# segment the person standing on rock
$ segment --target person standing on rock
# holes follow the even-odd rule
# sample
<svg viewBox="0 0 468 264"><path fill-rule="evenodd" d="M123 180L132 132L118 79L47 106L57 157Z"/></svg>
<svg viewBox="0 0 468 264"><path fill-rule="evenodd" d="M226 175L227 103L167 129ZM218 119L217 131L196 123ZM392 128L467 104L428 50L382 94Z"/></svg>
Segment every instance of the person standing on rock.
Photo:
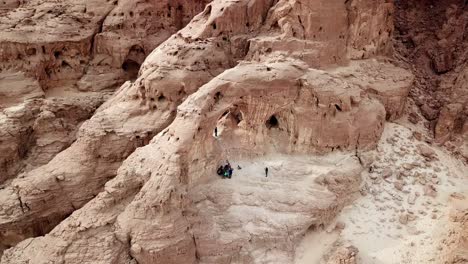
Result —
<svg viewBox="0 0 468 264"><path fill-rule="evenodd" d="M265 167L265 177L268 177L268 167Z"/></svg>

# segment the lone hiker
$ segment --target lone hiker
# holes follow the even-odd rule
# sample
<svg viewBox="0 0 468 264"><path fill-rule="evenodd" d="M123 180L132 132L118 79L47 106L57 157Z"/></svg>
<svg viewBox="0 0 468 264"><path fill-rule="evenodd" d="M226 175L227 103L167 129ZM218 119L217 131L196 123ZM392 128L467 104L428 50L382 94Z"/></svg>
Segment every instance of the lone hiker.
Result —
<svg viewBox="0 0 468 264"><path fill-rule="evenodd" d="M268 177L268 167L265 167L265 177Z"/></svg>

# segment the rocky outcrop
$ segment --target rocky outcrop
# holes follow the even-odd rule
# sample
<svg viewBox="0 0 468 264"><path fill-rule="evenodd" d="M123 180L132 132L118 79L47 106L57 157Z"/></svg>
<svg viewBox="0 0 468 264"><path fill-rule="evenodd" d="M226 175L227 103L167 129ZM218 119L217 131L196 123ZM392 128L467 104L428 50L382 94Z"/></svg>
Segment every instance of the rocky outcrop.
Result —
<svg viewBox="0 0 468 264"><path fill-rule="evenodd" d="M147 144L152 137L173 121L176 106L189 94L194 92L198 87L212 78L212 74L218 74L232 63L232 59L226 60L234 49L229 46L224 48L217 44L219 40L214 40L214 43L198 41L190 43L183 37L175 36L152 55L157 59L135 84L127 83L105 104L97 112L93 117L81 127L77 141L69 148L55 157L50 163L30 172L21 179L14 180L0 195L5 202L0 215L4 217L0 223L1 232L17 232L15 236L11 236L15 242L3 238L4 243L15 243L28 236L35 236L44 234L27 228L28 226L45 225L50 228L95 196L109 179L115 176L116 170L122 161L138 147ZM171 69L165 66L175 59L173 52L178 49L187 55L177 62L181 66L185 64L185 68L175 67ZM67 195L77 189L86 185L85 191ZM40 193L35 190L38 185L45 186ZM27 208L23 211L22 204L28 204ZM199 47L205 43L205 51ZM45 206L54 203L58 206Z"/></svg>
<svg viewBox="0 0 468 264"><path fill-rule="evenodd" d="M59 118L61 123L52 125L44 121L57 118L49 114L49 109L43 109L46 113L40 113L41 109L35 108L30 114L13 109L6 112L15 111L14 119L22 122L14 126L7 119L0 125L9 126L0 137L1 142L6 142L4 156L0 158L0 182L17 174L25 164L32 168L45 164L58 153L70 145L75 139L74 135L81 123L89 118L97 107L107 98L106 94L128 79L135 78L140 65L149 52L188 22L192 17L203 9L206 2L199 1L181 6L180 2L168 1L139 2L131 1L65 1L57 4L53 1L36 0L38 1L7 1L3 3L5 15L0 18L2 31L0 35L0 109L21 105L25 99L62 98L54 102L56 109L68 116ZM44 133L44 129L57 129L53 140ZM165 15L157 23L151 12ZM29 109L31 103L18 107ZM128 12L124 15L122 10L133 10ZM67 97L74 97L69 103ZM142 10L154 10L148 13Z"/></svg>
<svg viewBox="0 0 468 264"><path fill-rule="evenodd" d="M36 99L28 100L24 103L17 106L4 109L0 114L0 125L1 129L0 136L2 140L0 155L0 184L17 174L48 163L56 154L71 145L76 139L77 128L92 115L99 105L107 98L101 94L87 94L84 96L72 96L67 98L55 99Z"/></svg>
<svg viewBox="0 0 468 264"><path fill-rule="evenodd" d="M468 20L468 14L465 1L447 1L428 4L418 1L397 1L396 6L396 44L397 58L407 64L416 77L415 86L411 93L411 97L420 108L422 115L431 122L428 126L434 132L434 136L437 142L442 143L453 138L452 135L462 134L462 129L466 121L467 112L466 107L468 103L466 80L466 72L467 68L466 59L468 55L467 43L465 39Z"/></svg>
<svg viewBox="0 0 468 264"><path fill-rule="evenodd" d="M296 85L294 78L288 83L288 78L268 79L267 75L290 76L301 76L301 70L286 63L270 64L272 70L268 71L262 66L248 64L239 66L226 72L203 87L180 107L178 116L171 126L156 137L151 144L139 150L129 158L120 170L118 175L94 201L75 213L74 215L96 213L97 208L102 208L103 202L109 199L120 201L120 194L128 195L127 188L138 188L142 181L146 183L140 192L117 218L113 217L106 221L116 221L115 225L120 228L116 232L118 241L110 242L119 244L126 240L127 235L131 237L132 256L140 262L160 261L192 263L197 255L208 263L224 263L229 259L209 250L211 235L206 238L206 225L192 227L195 239L196 248L190 233L186 232L191 222L208 224L205 214L217 209L220 216L233 219L244 214L226 215L229 203L225 205L219 202L212 206L203 206L203 192L212 194L214 190L221 193L219 199L225 196L219 182L212 178L217 164L225 158L236 159L242 152L230 150L228 155L215 143L216 139L212 135L212 130L220 116L229 109L243 94L245 102L253 101L263 95L264 90L278 91L272 97L261 101L265 105L251 104L250 107L267 109L275 105L278 100L285 101L280 89L287 91ZM230 133L244 134L240 141L247 145L239 149L252 148L251 155L258 156L264 153L268 144L245 140L249 138L263 138L255 135L247 135L249 131L260 135L267 132L268 127L266 123L271 113L265 111L261 114L246 108L239 128L223 129L218 140L224 141L225 149L234 149L230 142ZM325 215L333 216L339 208L330 192L330 202L322 201L323 205L313 210L305 208L301 209L302 203L297 203L298 209L293 205L290 209L318 214L313 216L304 215L303 221L294 213L297 223L289 222L293 231L289 231L292 241L297 240L311 224L319 225L328 219ZM343 163L342 171L334 174L350 174L339 181L342 184L355 178L362 169L356 158L353 162ZM62 224L57 229L65 228L70 236L80 229L83 236L94 227L86 225L75 229L75 224ZM367 127L362 130L362 148L376 139L374 129ZM282 236L276 228L271 237L266 239L258 250L265 250L270 243L277 242L273 237ZM278 147L277 152L294 153L309 152L306 142L304 147L293 150ZM114 251L120 249L112 246L110 255L100 260L105 262L111 261L110 256L122 255ZM310 199L318 199L316 191L307 191L302 195L310 195ZM54 230L50 235L52 244L60 243L61 237L54 237ZM230 246L243 244L247 237L240 235L238 241ZM329 88L321 92L322 86L318 86L316 91L319 97L321 93L330 93ZM269 193L258 192L259 198L251 197L252 201L269 199L259 197ZM103 230L102 235L109 238L114 237L110 228L107 232ZM377 119L384 120L383 108L380 104L382 113L379 118L378 111L374 111ZM248 249L244 259L256 259ZM350 136L357 135L351 130L342 129L344 133ZM359 105L370 107L372 102L362 101ZM291 248L284 253L286 259L291 258ZM173 247L179 248L180 255L173 255ZM317 149L328 142L319 139ZM342 116L358 114L351 109ZM369 123L378 130L381 122ZM314 86L304 86L305 90L315 90ZM196 210L194 214L184 213L184 210ZM355 148L356 141L350 141L350 148ZM278 203L294 203L281 200L278 196ZM316 222L307 221L310 217L317 218ZM256 83L249 89L244 89L250 83ZM298 107L304 104L294 104L286 107ZM319 193L325 196L326 190L322 188ZM237 233L237 224L230 232ZM272 143L281 141L273 136ZM149 246L148 241L160 241ZM59 249L52 246L47 252ZM95 256L90 256L90 260L98 261ZM147 206L154 209L140 211ZM308 122L298 122L297 127ZM115 215L115 208L108 208ZM355 119L356 125L363 120ZM188 205L202 203L197 207ZM292 181L293 186L301 181ZM244 75L245 82L238 77ZM218 102L216 95L219 91L220 95ZM305 112L304 117L313 116ZM133 222L133 216L140 220ZM227 254L233 248L223 251ZM356 192L358 184L353 184ZM221 224L217 220L211 224ZM328 112L327 108L318 110ZM281 127L272 127L274 131ZM243 189L248 190L249 183ZM294 101L295 96L288 100ZM37 246L30 247L33 251ZM230 80L236 78L236 83ZM250 202L244 200L241 204ZM101 219L96 224L101 225ZM259 145L257 149L251 147ZM153 156L146 155L153 152ZM34 243L41 243L36 239ZM80 239L75 242L81 244ZM317 203L306 203L312 205Z"/></svg>
<svg viewBox="0 0 468 264"><path fill-rule="evenodd" d="M185 27L170 37L207 3L203 1L155 1L145 2L121 1L113 8L107 2L94 12L86 5L84 15L94 27L86 30L89 40L74 43L82 48L73 59L85 57L85 69L72 67L78 74L73 78L79 91L102 91L116 80L135 79L122 85L79 129L74 143L43 166L38 167L9 182L0 191L0 245L7 249L1 263L37 262L96 263L226 263L289 263L294 257L294 246L310 227L323 225L335 217L351 194L358 191L359 175L366 165L358 154L361 150L374 148L380 138L386 119L393 120L402 114L406 96L413 80L410 73L386 62L371 59L390 52L388 39L392 31L391 4L384 1L290 1L250 0L232 1L216 0L211 3ZM243 165L230 185L215 177L216 168L226 159ZM341 152L330 158L317 157L316 166L293 162L281 164L280 160L303 155L324 155L331 152ZM267 162L263 158L273 154L284 155L271 167L272 175L263 180L263 168L245 161ZM43 108L35 121L50 138L58 138L45 123L55 112ZM39 141L53 150L34 150L38 162L45 152L55 153L58 148L41 136ZM67 78L40 75L39 82L57 77L57 85ZM26 73L48 64L42 61L34 67L24 67ZM57 58L66 61L70 54L61 52ZM64 3L65 13L77 4ZM91 85L98 75L102 82ZM212 135L215 128L220 132L217 136ZM45 53L54 50L46 46ZM165 17L161 22L154 17Z"/></svg>
<svg viewBox="0 0 468 264"><path fill-rule="evenodd" d="M0 69L20 70L39 81L43 90L66 85L76 85L80 91L97 91L116 87L128 79L136 77L140 65L144 59L153 49L186 24L192 17L203 9L208 0L191 2L182 5L182 1L109 1L100 0L90 1L65 1L58 4L52 1L42 0L34 0L21 3L21 7L7 12L1 19L2 34L0 38L1 55L0 59L2 63ZM16 6L20 3L11 3L7 6Z"/></svg>
<svg viewBox="0 0 468 264"><path fill-rule="evenodd" d="M27 77L23 72L8 71L0 72L0 108L4 108L15 105L19 104L28 99L36 98L40 98L44 96L44 93L36 79Z"/></svg>
<svg viewBox="0 0 468 264"><path fill-rule="evenodd" d="M385 107L387 120L392 121L402 116L406 103L406 99L413 84L414 77L411 73L401 68L399 68L387 63L379 62L375 60L363 60L361 61L354 61L347 67L338 68L335 71L340 78L350 82L355 83L366 91L370 96L379 100Z"/></svg>

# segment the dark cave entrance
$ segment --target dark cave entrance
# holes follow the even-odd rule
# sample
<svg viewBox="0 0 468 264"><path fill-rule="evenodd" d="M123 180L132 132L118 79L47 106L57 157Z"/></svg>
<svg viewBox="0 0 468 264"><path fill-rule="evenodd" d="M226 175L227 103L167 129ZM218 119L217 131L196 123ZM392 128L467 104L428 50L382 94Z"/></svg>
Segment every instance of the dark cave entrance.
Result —
<svg viewBox="0 0 468 264"><path fill-rule="evenodd" d="M140 68L140 64L133 60L129 59L126 59L122 65L122 70L126 72L127 73L129 78L133 81L134 80L138 77L138 73Z"/></svg>
<svg viewBox="0 0 468 264"><path fill-rule="evenodd" d="M266 126L268 129L277 128L279 127L279 122L276 116L274 115L272 115L266 122Z"/></svg>

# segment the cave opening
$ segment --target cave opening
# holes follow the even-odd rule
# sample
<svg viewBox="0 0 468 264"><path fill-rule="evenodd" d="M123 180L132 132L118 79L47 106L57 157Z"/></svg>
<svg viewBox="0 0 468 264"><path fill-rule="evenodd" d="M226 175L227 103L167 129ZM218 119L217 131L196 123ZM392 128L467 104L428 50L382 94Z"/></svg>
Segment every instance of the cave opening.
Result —
<svg viewBox="0 0 468 264"><path fill-rule="evenodd" d="M236 113L234 115L234 119L238 125L242 120L243 122L243 116L241 112Z"/></svg>
<svg viewBox="0 0 468 264"><path fill-rule="evenodd" d="M274 115L273 115L266 121L266 125L268 129L277 128L279 127L279 123L277 117Z"/></svg>
<svg viewBox="0 0 468 264"><path fill-rule="evenodd" d="M218 103L223 97L222 93L218 91L214 96L215 103Z"/></svg>
<svg viewBox="0 0 468 264"><path fill-rule="evenodd" d="M133 60L129 59L126 59L122 65L122 70L126 72L131 80L135 80L137 78L140 67L140 64Z"/></svg>
<svg viewBox="0 0 468 264"><path fill-rule="evenodd" d="M163 95L160 95L158 98L158 102L164 102L166 99L167 98Z"/></svg>

